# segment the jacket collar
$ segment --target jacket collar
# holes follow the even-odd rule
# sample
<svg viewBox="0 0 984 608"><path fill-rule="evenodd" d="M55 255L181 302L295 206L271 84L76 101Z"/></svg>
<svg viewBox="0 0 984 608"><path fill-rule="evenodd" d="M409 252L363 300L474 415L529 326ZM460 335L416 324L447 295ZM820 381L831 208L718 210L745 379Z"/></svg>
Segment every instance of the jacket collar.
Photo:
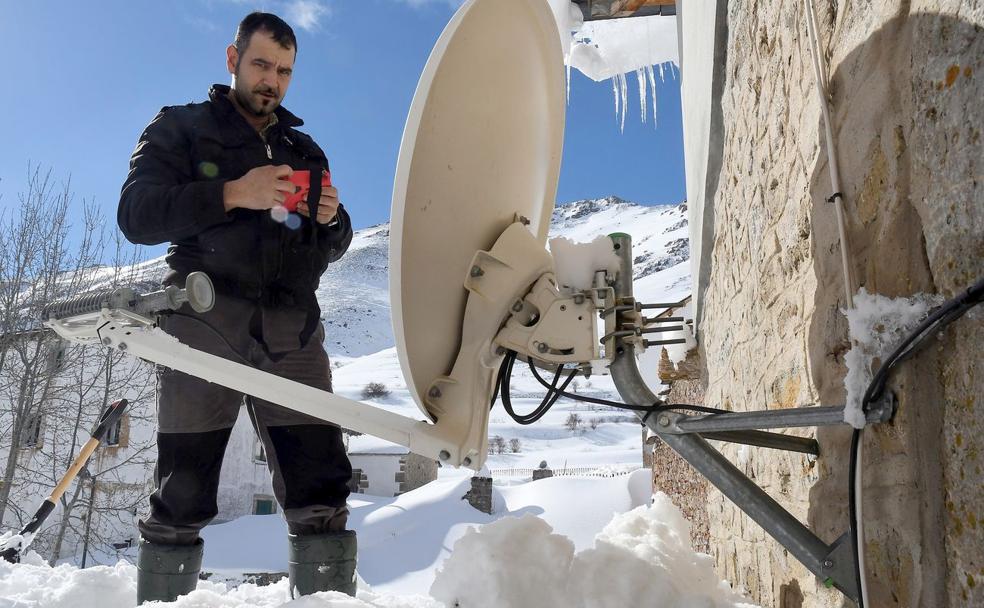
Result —
<svg viewBox="0 0 984 608"><path fill-rule="evenodd" d="M219 109L224 113L236 113L237 111L232 102L227 98L231 88L227 85L217 84L213 84L209 90L209 100ZM288 127L297 127L304 124L302 120L282 106L274 110L279 124Z"/></svg>

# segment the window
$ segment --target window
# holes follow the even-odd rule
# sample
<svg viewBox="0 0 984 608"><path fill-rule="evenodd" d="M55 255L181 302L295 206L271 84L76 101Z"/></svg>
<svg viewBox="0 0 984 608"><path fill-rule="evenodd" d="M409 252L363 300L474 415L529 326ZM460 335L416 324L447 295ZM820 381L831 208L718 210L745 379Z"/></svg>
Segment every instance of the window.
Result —
<svg viewBox="0 0 984 608"><path fill-rule="evenodd" d="M54 373L61 371L64 367L65 361L65 357L69 344L66 340L58 339L53 343L49 344L47 352L48 360L48 366L49 372Z"/></svg>
<svg viewBox="0 0 984 608"><path fill-rule="evenodd" d="M270 515L276 513L276 503L274 497L259 495L255 495L253 501L253 508L252 513L256 515Z"/></svg>
<svg viewBox="0 0 984 608"><path fill-rule="evenodd" d="M267 459L264 447L262 442L258 438L254 438L253 459L255 463L267 463Z"/></svg>
<svg viewBox="0 0 984 608"><path fill-rule="evenodd" d="M125 414L109 428L103 441L103 445L108 447L121 446L121 439L123 435L123 427Z"/></svg>
<svg viewBox="0 0 984 608"><path fill-rule="evenodd" d="M123 550L130 548L134 546L133 537L124 540L124 541L112 543L113 548L118 551Z"/></svg>
<svg viewBox="0 0 984 608"><path fill-rule="evenodd" d="M33 414L27 418L22 430L21 443L21 447L26 448L38 447L40 442L41 432L42 418L40 414Z"/></svg>

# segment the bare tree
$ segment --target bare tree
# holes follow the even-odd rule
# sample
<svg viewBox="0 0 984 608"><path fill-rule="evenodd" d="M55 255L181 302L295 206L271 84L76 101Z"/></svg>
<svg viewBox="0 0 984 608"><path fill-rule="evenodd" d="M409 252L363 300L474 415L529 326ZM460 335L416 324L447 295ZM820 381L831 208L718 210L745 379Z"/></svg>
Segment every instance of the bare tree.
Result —
<svg viewBox="0 0 984 608"><path fill-rule="evenodd" d="M512 453L519 453L521 450L521 441L517 438L511 438L509 441L509 448Z"/></svg>
<svg viewBox="0 0 984 608"><path fill-rule="evenodd" d="M566 420L564 424L565 428L575 433L580 427L582 420L580 416L577 413L571 412Z"/></svg>
<svg viewBox="0 0 984 608"><path fill-rule="evenodd" d="M0 264L0 374L7 379L0 388L0 415L5 421L0 441L8 447L7 457L0 475L0 523L5 519L23 442L34 442L43 430L45 409L52 396L52 337L41 330L40 320L43 307L52 300L77 294L85 286L83 270L97 264L102 243L102 232L94 206L83 201L81 238L76 244L70 237L69 211L73 197L69 181L56 188L50 173L36 168L28 170L27 192L19 196L19 205L6 216L0 230L0 241L4 242Z"/></svg>
<svg viewBox="0 0 984 608"><path fill-rule="evenodd" d="M501 454L505 452L506 447L506 443L504 438L499 435L495 435L489 439L489 447L488 449L490 454Z"/></svg>
<svg viewBox="0 0 984 608"><path fill-rule="evenodd" d="M104 551L120 538L119 530L132 530L132 515L145 498L153 458L154 434L136 438L129 430L138 427L153 428L154 371L150 365L96 345L89 346L66 344L40 325L43 308L52 301L88 291L132 284L142 278L132 275L139 252L115 233L108 267L101 264L106 247L104 220L92 205L83 201L78 236L70 233L71 191L67 183L56 189L50 176L36 169L29 172L27 190L17 210L0 218L0 445L8 449L0 481L0 522L6 516L10 527L22 526L33 513L34 503L56 484L77 454L104 408L117 398L127 397L132 405L112 440L117 445L100 448L71 489L60 498L59 510L38 535L33 548L49 555L53 562L65 555L64 543L69 532Z"/></svg>
<svg viewBox="0 0 984 608"><path fill-rule="evenodd" d="M61 428L53 431L63 440L52 446L46 466L36 474L54 482L70 464L102 411L113 401L122 396L130 399L130 408L87 466L86 483L78 483L61 497L60 517L49 532L51 536L50 558L53 562L62 557L64 537L70 531L87 545L101 548L104 554L113 543L120 541L119 526L106 525L101 521L107 517L117 519L122 512L127 518L145 501L147 488L145 483L154 461L154 437L151 432L142 436L132 432L139 427L153 428L154 408L154 370L149 364L125 356L121 353L91 346L76 346L72 355L73 369L63 377L72 389L64 394L58 423ZM120 522L131 526L132 522Z"/></svg>

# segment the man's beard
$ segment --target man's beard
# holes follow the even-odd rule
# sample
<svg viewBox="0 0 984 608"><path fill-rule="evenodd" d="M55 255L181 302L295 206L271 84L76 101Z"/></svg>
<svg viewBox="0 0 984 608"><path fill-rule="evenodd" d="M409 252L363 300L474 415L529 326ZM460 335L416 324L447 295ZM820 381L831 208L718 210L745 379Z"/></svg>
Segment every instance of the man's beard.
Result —
<svg viewBox="0 0 984 608"><path fill-rule="evenodd" d="M273 90L268 88L258 89L248 93L241 91L237 86L232 89L233 93L240 105L242 107L252 114L258 117L267 116L275 111L279 106L279 95L274 99L266 98L259 94L264 92L277 94Z"/></svg>

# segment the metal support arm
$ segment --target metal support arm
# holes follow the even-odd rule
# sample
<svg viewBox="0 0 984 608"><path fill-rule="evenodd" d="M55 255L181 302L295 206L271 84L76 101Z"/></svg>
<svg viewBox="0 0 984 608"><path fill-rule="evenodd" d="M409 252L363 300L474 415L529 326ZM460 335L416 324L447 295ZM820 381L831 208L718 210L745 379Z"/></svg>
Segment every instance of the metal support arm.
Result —
<svg viewBox="0 0 984 608"><path fill-rule="evenodd" d="M48 325L64 338L82 343L97 340L108 347L127 352L132 355L339 425L346 428L378 437L406 447L415 453L457 465L463 464L468 454L459 433L452 429L403 416L369 404L349 399L191 348L153 326L153 320L131 312L106 310L70 319L49 321Z"/></svg>
<svg viewBox="0 0 984 608"><path fill-rule="evenodd" d="M673 421L691 418L680 414L667 412L656 416L645 418L646 425L753 520L826 584L833 585L854 601L858 598L857 582L854 575L855 559L843 537L828 545L818 537L702 438L696 430L689 432L670 432L658 423L665 418ZM616 357L610 367L613 380L623 400L635 404L654 404L660 402L643 380L637 365L634 346L616 338ZM615 286L616 299L632 297L631 270L631 238L624 234L614 234L612 238L621 264ZM772 425L758 426L765 420L756 420L755 425L733 426L724 430L731 432L743 428L771 428L790 425ZM709 420L721 415L693 417L697 420ZM833 413L824 408L825 420L830 420Z"/></svg>

